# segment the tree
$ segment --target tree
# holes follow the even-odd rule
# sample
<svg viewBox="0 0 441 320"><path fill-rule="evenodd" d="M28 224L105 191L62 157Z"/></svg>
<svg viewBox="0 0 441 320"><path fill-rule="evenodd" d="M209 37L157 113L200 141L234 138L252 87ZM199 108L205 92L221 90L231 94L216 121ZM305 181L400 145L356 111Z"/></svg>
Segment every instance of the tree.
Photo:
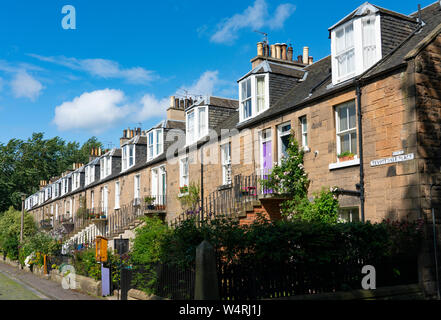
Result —
<svg viewBox="0 0 441 320"><path fill-rule="evenodd" d="M81 146L78 142L70 142L66 143L63 139L56 137L49 139L44 139L43 133L35 133L26 141L16 139L12 139L5 145L0 143L0 213L6 210L12 205L17 209L21 209L21 192L29 195L38 191L40 180L48 180L53 177L60 176L65 171L71 167L73 163L88 163L91 148L102 147L102 144L98 141L96 137L92 137Z"/></svg>

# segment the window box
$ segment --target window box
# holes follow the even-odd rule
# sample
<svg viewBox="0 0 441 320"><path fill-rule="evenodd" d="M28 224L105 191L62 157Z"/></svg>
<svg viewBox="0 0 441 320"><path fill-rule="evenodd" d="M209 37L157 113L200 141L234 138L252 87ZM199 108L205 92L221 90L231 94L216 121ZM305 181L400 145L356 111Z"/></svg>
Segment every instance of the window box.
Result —
<svg viewBox="0 0 441 320"><path fill-rule="evenodd" d="M360 160L359 158L355 158L352 160L342 161L340 162L329 164L329 170L333 170L347 167L359 165L360 164Z"/></svg>
<svg viewBox="0 0 441 320"><path fill-rule="evenodd" d="M355 155L354 154L345 152L346 153L343 153L339 155L338 156L338 161L341 162L347 161L354 160Z"/></svg>

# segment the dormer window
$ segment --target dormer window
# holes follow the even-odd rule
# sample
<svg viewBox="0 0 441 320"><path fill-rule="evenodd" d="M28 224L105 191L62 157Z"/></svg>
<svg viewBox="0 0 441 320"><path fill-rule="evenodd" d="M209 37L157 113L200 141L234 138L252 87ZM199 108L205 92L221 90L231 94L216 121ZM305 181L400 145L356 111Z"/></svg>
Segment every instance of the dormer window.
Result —
<svg viewBox="0 0 441 320"><path fill-rule="evenodd" d="M186 122L187 126L187 133L186 137L187 145L191 144L199 140L208 134L208 106L203 106L201 107L195 107L189 111L188 111L186 116L187 120Z"/></svg>
<svg viewBox="0 0 441 320"><path fill-rule="evenodd" d="M72 190L75 190L79 188L80 186L80 172L74 172L72 178Z"/></svg>
<svg viewBox="0 0 441 320"><path fill-rule="evenodd" d="M343 27L336 31L336 58L338 66L338 77L341 79L351 75L355 72L355 58L354 35L354 27L352 22L347 25Z"/></svg>
<svg viewBox="0 0 441 320"><path fill-rule="evenodd" d="M332 68L332 77L334 85L343 82L361 74L367 70L380 60L382 56L380 17L378 9L369 4L364 4L350 15L334 26L330 28L331 36Z"/></svg>
<svg viewBox="0 0 441 320"><path fill-rule="evenodd" d="M90 183L94 182L95 178L95 165L88 165L90 166L86 166L85 171L85 185L89 185Z"/></svg>
<svg viewBox="0 0 441 320"><path fill-rule="evenodd" d="M109 156L107 156L100 159L100 179L102 179L110 175L111 173L111 157Z"/></svg>
<svg viewBox="0 0 441 320"><path fill-rule="evenodd" d="M126 170L131 167L135 164L135 145L133 144L128 144L130 145L125 145L122 149L122 171Z"/></svg>
<svg viewBox="0 0 441 320"><path fill-rule="evenodd" d="M269 108L269 91L268 74L263 74L261 75L253 75L239 82L239 92L240 108L239 112L240 116L240 121L244 121L251 118L256 116L264 111Z"/></svg>
<svg viewBox="0 0 441 320"><path fill-rule="evenodd" d="M163 130L161 129L155 129L153 130L152 130L148 133L147 146L148 151L147 160L148 161L152 160L163 152Z"/></svg>

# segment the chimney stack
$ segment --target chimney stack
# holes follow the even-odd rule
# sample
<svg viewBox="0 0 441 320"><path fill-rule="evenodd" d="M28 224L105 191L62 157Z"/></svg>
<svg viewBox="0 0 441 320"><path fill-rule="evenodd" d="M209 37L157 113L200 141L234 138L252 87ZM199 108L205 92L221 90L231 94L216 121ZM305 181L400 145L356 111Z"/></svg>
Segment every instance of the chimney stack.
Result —
<svg viewBox="0 0 441 320"><path fill-rule="evenodd" d="M310 55L308 63L309 65L313 64L313 57L311 56Z"/></svg>
<svg viewBox="0 0 441 320"><path fill-rule="evenodd" d="M192 103L192 99L190 98L185 101L181 105L181 103L180 99L175 97L176 96L171 96L170 99L170 106L167 110L167 120L170 120L185 121L185 104L191 105Z"/></svg>
<svg viewBox="0 0 441 320"><path fill-rule="evenodd" d="M309 62L309 48L305 46L303 49L303 64L307 65Z"/></svg>

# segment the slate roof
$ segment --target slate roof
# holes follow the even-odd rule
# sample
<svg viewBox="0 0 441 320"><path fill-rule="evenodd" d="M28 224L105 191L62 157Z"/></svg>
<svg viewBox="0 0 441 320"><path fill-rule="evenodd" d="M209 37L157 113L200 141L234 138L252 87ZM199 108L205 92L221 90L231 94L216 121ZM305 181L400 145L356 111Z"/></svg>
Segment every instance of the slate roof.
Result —
<svg viewBox="0 0 441 320"><path fill-rule="evenodd" d="M193 107L202 106L211 106L227 108L232 109L237 109L239 105L238 100L227 98L212 96L207 96L209 97L204 97L200 100L197 101L185 110L187 111L193 108Z"/></svg>
<svg viewBox="0 0 441 320"><path fill-rule="evenodd" d="M297 78L302 78L305 72L302 68L294 66L290 66L285 64L278 63L271 61L265 60L258 65L252 70L245 75L240 78L237 82L239 82L245 78L253 74L257 74L268 73L278 74L292 77Z"/></svg>
<svg viewBox="0 0 441 320"><path fill-rule="evenodd" d="M331 56L328 56L303 69L308 72L305 81L298 81L286 95L280 99L266 111L259 115L247 121L241 123L237 125L238 129L247 127L291 111L313 101L313 100L323 98L328 95L339 91L354 88L356 78L337 85L332 85L331 72ZM437 2L421 10L421 15L424 25L421 29L417 29L397 47L372 67L359 77L366 80L387 72L389 72L405 65L407 60L413 58L416 54L416 50L424 44L430 36L441 33L441 12L439 3ZM419 13L414 13L408 17L414 17Z"/></svg>

